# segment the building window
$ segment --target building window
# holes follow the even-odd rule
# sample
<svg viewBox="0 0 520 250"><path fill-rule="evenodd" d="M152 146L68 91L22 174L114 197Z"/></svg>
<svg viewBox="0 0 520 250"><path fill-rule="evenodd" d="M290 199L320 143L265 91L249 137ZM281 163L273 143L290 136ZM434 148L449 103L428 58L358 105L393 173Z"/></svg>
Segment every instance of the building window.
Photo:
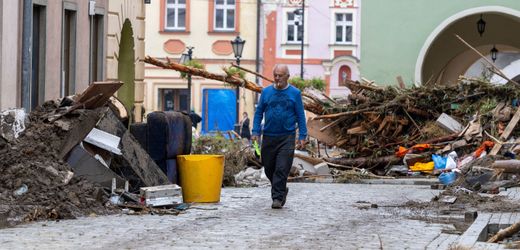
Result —
<svg viewBox="0 0 520 250"><path fill-rule="evenodd" d="M339 73L338 77L339 81L339 86L347 86L345 83L346 80L351 80L351 69L349 66L345 65L341 66L338 73Z"/></svg>
<svg viewBox="0 0 520 250"><path fill-rule="evenodd" d="M294 12L287 12L287 41L288 43L295 42L301 42L302 40L302 31L301 29L303 28L301 24L297 18Z"/></svg>
<svg viewBox="0 0 520 250"><path fill-rule="evenodd" d="M336 43L352 43L353 41L353 14L351 13L336 13L335 17L336 37L335 39Z"/></svg>
<svg viewBox="0 0 520 250"><path fill-rule="evenodd" d="M215 30L224 31L235 31L235 22L236 4L236 0L215 0L215 4L214 27Z"/></svg>
<svg viewBox="0 0 520 250"><path fill-rule="evenodd" d="M65 9L63 14L62 43L62 79L61 94L62 96L73 95L75 92L75 82L76 50L76 11L74 10Z"/></svg>
<svg viewBox="0 0 520 250"><path fill-rule="evenodd" d="M104 43L104 16L95 14L93 17L91 25L92 25L91 41L90 70L90 82L99 81L103 81L103 63L104 57L103 59Z"/></svg>
<svg viewBox="0 0 520 250"><path fill-rule="evenodd" d="M164 0L167 1L166 8L166 24L165 28L168 30L185 30L186 28L186 0Z"/></svg>
<svg viewBox="0 0 520 250"><path fill-rule="evenodd" d="M188 111L188 94L189 94L187 89L159 89L158 106L162 111Z"/></svg>

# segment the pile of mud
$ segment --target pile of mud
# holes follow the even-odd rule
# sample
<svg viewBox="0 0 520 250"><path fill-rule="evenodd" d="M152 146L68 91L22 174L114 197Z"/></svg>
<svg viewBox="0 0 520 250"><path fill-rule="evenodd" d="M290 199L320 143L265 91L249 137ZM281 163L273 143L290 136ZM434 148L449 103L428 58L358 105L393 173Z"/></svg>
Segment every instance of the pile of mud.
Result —
<svg viewBox="0 0 520 250"><path fill-rule="evenodd" d="M86 180L74 176L70 167L63 160L58 157L61 147L66 139L70 128L81 125L82 119L91 112L98 112L93 110L78 110L65 117L53 123L45 122L43 118L57 108L56 103L50 102L32 112L28 117L25 131L16 139L10 140L0 137L0 227L9 226L23 222L47 219L65 219L94 214L105 214L110 213L112 209L106 206L108 198L101 187Z"/></svg>
<svg viewBox="0 0 520 250"><path fill-rule="evenodd" d="M495 195L483 195L476 192L466 191L454 188L451 188L444 191L438 195L432 198L431 202L423 202L409 201L401 206L412 209L427 210L433 210L441 213L446 211L450 211L456 213L457 211L461 212L470 211L493 212L520 212L520 204L507 198L507 197ZM452 202L445 202L451 198Z"/></svg>

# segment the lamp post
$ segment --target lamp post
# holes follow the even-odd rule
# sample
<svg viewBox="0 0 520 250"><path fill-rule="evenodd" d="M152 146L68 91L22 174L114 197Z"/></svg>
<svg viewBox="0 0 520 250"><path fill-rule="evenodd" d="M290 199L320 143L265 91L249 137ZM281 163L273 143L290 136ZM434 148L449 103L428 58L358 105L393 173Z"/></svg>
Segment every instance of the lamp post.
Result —
<svg viewBox="0 0 520 250"><path fill-rule="evenodd" d="M179 60L181 64L185 64L192 60L193 51L194 47L187 47L188 51L187 53L183 53L181 56L180 60ZM188 83L188 87L187 106L187 112L190 112L191 110L191 88L192 78L191 74L188 74L187 77Z"/></svg>
<svg viewBox="0 0 520 250"><path fill-rule="evenodd" d="M243 51L244 45L246 41L241 39L238 35L234 40L230 41L232 46L237 65L240 65L240 60ZM236 90L236 113L237 125L239 121L239 95L239 88L237 85Z"/></svg>
<svg viewBox="0 0 520 250"><path fill-rule="evenodd" d="M302 0L302 5L301 9L298 9L294 11L295 17L296 20L296 15L301 17L301 30L300 28L301 36L301 53L300 72L300 76L302 80L304 76L304 31L305 25L304 27L305 19L305 0ZM300 26L299 25L299 22L297 20L296 25Z"/></svg>

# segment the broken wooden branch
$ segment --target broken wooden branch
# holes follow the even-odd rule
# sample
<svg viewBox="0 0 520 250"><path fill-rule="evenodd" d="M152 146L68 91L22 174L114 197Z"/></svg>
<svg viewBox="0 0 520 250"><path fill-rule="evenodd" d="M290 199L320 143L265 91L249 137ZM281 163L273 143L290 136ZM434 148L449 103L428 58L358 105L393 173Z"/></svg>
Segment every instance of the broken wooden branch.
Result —
<svg viewBox="0 0 520 250"><path fill-rule="evenodd" d="M154 65L158 67L166 69L170 69L205 78L219 81L231 84L232 85L245 88L254 92L261 93L263 87L256 84L256 83L234 76L229 76L226 74L217 74L209 72L203 69L200 69L184 65L167 59L167 62L164 62L152 57L148 56L143 60L146 63ZM302 98L304 103L304 107L306 110L316 114L324 114L324 108L322 104L304 93L302 93L302 97L308 97L306 98Z"/></svg>
<svg viewBox="0 0 520 250"><path fill-rule="evenodd" d="M53 122L70 113L80 108L85 108L86 105L95 101L102 97L104 95L101 93L98 94L93 96L83 102L79 102L70 107L64 112L48 119L49 122Z"/></svg>
<svg viewBox="0 0 520 250"><path fill-rule="evenodd" d="M231 63L232 66L244 71L255 75L263 79L272 83L275 81L271 79L268 79L270 78L264 76L261 74L248 69L242 67L234 63Z"/></svg>
<svg viewBox="0 0 520 250"><path fill-rule="evenodd" d="M472 46L458 35L455 35L458 39L472 50L475 52L489 64L498 74L496 74L500 76L506 80L515 84L515 85L520 86L520 84L517 82L509 78L492 62L475 48Z"/></svg>
<svg viewBox="0 0 520 250"><path fill-rule="evenodd" d="M347 158L324 158L325 161L337 164L350 166L348 165L357 166L368 165L389 164L394 164L398 163L402 160L401 159L395 156L391 155L392 156L374 157L369 157Z"/></svg>
<svg viewBox="0 0 520 250"><path fill-rule="evenodd" d="M507 173L520 173L520 160L497 160L492 164L492 168L496 169L500 169Z"/></svg>
<svg viewBox="0 0 520 250"><path fill-rule="evenodd" d="M433 144L445 142L454 140L460 137L459 134L460 133L454 133L452 134L437 138L435 138L418 143L419 144Z"/></svg>
<svg viewBox="0 0 520 250"><path fill-rule="evenodd" d="M520 222L517 222L512 225L506 228L501 230L496 234L489 239L488 240L487 242L490 243L495 243L504 239L520 231Z"/></svg>
<svg viewBox="0 0 520 250"><path fill-rule="evenodd" d="M379 87L367 85L354 81L346 79L344 82L347 87L352 90L363 89L372 91L379 92L383 91L384 89Z"/></svg>
<svg viewBox="0 0 520 250"><path fill-rule="evenodd" d="M506 141L507 139L513 131L518 123L520 119L520 108L518 108L515 114L500 137L500 138L502 141ZM498 143L496 144L495 144L489 155L496 155L500 150L502 146L502 144Z"/></svg>
<svg viewBox="0 0 520 250"><path fill-rule="evenodd" d="M421 135L424 135L421 129L417 124L415 121L410 115L407 111L407 110L403 108L403 110L408 117L412 122L414 125L418 130Z"/></svg>
<svg viewBox="0 0 520 250"><path fill-rule="evenodd" d="M331 127L333 127L344 121L344 119L340 119L342 118L338 119L328 124L320 129L320 132L322 132L327 129Z"/></svg>

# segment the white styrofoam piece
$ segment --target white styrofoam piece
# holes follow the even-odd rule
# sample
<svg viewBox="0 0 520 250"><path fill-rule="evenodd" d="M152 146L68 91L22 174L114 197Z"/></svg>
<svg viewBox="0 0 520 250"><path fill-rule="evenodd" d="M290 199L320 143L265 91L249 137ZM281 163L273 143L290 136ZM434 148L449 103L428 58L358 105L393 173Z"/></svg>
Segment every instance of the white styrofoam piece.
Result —
<svg viewBox="0 0 520 250"><path fill-rule="evenodd" d="M463 130L464 128L461 124L450 116L444 113L442 113L439 117L436 122L442 127L452 133L459 132Z"/></svg>
<svg viewBox="0 0 520 250"><path fill-rule="evenodd" d="M93 128L84 140L84 141L109 151L115 154L120 155L122 154L120 149L118 148L121 138L117 136L111 134L95 128Z"/></svg>

